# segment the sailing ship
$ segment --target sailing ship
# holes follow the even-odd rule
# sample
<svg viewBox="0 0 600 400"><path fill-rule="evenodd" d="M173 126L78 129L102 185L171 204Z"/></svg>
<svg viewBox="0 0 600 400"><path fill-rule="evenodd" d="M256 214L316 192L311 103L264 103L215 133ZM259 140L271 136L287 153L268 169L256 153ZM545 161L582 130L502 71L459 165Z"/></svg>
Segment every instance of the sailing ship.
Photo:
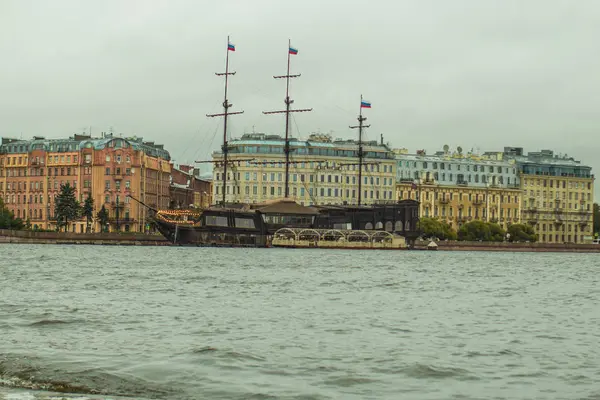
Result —
<svg viewBox="0 0 600 400"><path fill-rule="evenodd" d="M290 75L290 56L298 53L288 40L287 73L273 78L286 80L285 110L266 111L262 114L285 114L285 140L284 144L285 164L285 188L284 197L256 204L227 203L226 198L229 160L228 156L229 150L227 134L227 125L229 116L242 114L243 111L232 112L228 96L229 77L236 74L229 70L229 53L235 51L235 47L227 37L225 72L215 74L225 78L223 108L223 112L218 114L208 114L207 117L223 117L222 161L206 161L223 165L221 201L204 210L155 210L155 215L152 221L159 232L174 244L187 245L268 247L275 233L282 228L305 229L363 229L379 225L382 229L398 233L396 228L401 227L401 233L410 240L419 236L415 226L418 219L418 202L411 200L366 206L361 205L362 169L365 163L362 141L363 129L369 126L364 124L367 118L362 115L363 108L370 108L370 103L363 100L362 95L358 120L359 124L350 128L359 129L358 154L358 205L321 206L317 205L309 207L299 204L290 197L289 186L290 170L290 114L296 112L309 112L313 109L291 109L292 102L289 91L290 79L299 77L301 74Z"/></svg>

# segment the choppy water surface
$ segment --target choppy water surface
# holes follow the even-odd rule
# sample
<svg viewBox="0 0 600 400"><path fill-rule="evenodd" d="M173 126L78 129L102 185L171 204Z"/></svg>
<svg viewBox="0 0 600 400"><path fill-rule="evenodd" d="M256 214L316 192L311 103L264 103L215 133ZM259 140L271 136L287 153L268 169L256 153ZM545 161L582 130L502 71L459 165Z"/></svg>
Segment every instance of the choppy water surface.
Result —
<svg viewBox="0 0 600 400"><path fill-rule="evenodd" d="M347 399L600 399L600 259L599 255L490 253L167 248L1 245L0 250L0 399L15 399Z"/></svg>

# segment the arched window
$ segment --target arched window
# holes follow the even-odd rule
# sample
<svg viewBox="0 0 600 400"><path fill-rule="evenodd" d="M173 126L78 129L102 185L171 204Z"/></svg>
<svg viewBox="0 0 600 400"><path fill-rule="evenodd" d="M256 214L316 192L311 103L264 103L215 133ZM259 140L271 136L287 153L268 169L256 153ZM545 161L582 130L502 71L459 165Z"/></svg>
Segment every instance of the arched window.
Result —
<svg viewBox="0 0 600 400"><path fill-rule="evenodd" d="M402 221L396 221L394 229L396 231L403 231L403 225Z"/></svg>

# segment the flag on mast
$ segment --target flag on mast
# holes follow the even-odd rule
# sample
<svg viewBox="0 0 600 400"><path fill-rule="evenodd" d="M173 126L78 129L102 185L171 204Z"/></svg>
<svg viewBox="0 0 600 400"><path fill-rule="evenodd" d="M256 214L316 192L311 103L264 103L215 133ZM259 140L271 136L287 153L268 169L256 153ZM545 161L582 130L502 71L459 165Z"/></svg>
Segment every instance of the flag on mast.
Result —
<svg viewBox="0 0 600 400"><path fill-rule="evenodd" d="M289 49L289 54L296 55L298 54L298 50L295 48L290 46Z"/></svg>
<svg viewBox="0 0 600 400"><path fill-rule="evenodd" d="M371 108L371 102L364 100L362 100L361 103L361 108Z"/></svg>
<svg viewBox="0 0 600 400"><path fill-rule="evenodd" d="M228 51L235 51L235 47L234 44L230 43L228 43Z"/></svg>

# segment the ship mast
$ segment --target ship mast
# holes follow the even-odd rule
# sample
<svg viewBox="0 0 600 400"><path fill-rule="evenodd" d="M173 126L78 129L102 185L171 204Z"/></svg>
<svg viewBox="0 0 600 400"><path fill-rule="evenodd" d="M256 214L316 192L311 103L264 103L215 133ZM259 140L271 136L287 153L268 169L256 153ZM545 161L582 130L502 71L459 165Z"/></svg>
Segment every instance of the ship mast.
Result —
<svg viewBox="0 0 600 400"><path fill-rule="evenodd" d="M228 88L228 79L229 75L235 75L236 72L229 72L229 51L235 51L235 46L231 44L228 35L227 39L226 62L226 68L224 73L214 73L218 76L225 76L224 98L223 105L224 112L217 114L207 114L207 117L215 117L222 116L224 117L223 140L222 148L223 156L223 167L224 165L223 173L222 196L222 207L225 207L226 199L227 176L228 156L227 128L228 116L237 114L241 114L245 111L235 112L229 112L229 108L234 104L229 103L227 98Z"/></svg>
<svg viewBox="0 0 600 400"><path fill-rule="evenodd" d="M364 101L361 93L361 101L359 111L359 115L357 119L360 125L354 126L350 126L351 129L359 129L358 152L359 163L358 188L358 206L362 205L361 204L362 188L362 171L364 155L362 142L363 128L367 128L371 126L362 124L368 119L362 116L362 108L370 108L370 103Z"/></svg>
<svg viewBox="0 0 600 400"><path fill-rule="evenodd" d="M290 156L289 123L290 113L295 112L305 112L312 111L312 109L301 109L291 110L290 107L293 102L289 96L289 92L290 78L300 77L301 74L290 75L290 56L298 53L297 49L291 46L291 40L288 41L287 71L286 75L277 76L273 76L273 78L278 79L286 78L286 96L284 101L285 105L285 110L271 111L263 112L263 114L276 114L285 113L285 143L284 147L285 161L285 198L289 198L289 168L290 162L289 160Z"/></svg>

